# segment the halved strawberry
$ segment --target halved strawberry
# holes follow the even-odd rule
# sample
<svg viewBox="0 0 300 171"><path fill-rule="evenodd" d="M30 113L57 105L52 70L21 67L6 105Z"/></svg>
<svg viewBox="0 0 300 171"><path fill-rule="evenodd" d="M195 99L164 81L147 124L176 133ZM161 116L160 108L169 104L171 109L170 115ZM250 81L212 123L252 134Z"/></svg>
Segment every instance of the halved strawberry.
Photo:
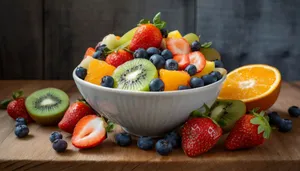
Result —
<svg viewBox="0 0 300 171"><path fill-rule="evenodd" d="M187 54L191 52L191 48L188 42L183 38L168 38L166 43L167 45L167 49L168 49L172 52L173 56L178 55L182 55Z"/></svg>
<svg viewBox="0 0 300 171"><path fill-rule="evenodd" d="M107 125L103 118L99 117L95 115L88 115L79 120L79 121L76 125L73 133L72 140L72 144L76 147L82 149L87 148L91 148L96 146L106 139L106 125Z"/></svg>
<svg viewBox="0 0 300 171"><path fill-rule="evenodd" d="M91 47L89 47L86 51L84 57L84 59L89 56L92 57L95 52L95 49Z"/></svg>
<svg viewBox="0 0 300 171"><path fill-rule="evenodd" d="M197 51L196 51L194 52L193 52L188 55L190 63L191 64L195 65L197 69L197 73L202 71L204 68L206 64L206 60L204 56L201 52Z"/></svg>
<svg viewBox="0 0 300 171"><path fill-rule="evenodd" d="M177 61L179 69L182 70L184 70L190 63L189 55L185 54L181 55L176 55L172 58L176 61Z"/></svg>

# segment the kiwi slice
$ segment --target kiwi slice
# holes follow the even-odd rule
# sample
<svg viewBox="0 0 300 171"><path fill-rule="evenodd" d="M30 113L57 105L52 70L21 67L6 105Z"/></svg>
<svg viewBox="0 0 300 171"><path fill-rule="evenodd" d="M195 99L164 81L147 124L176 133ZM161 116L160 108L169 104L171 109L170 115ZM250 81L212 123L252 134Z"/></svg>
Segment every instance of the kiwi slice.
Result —
<svg viewBox="0 0 300 171"><path fill-rule="evenodd" d="M36 91L26 98L25 105L28 112L33 119L34 120L38 123L42 125L56 125L62 118L69 105L69 98L67 94L61 90L54 88L47 88Z"/></svg>
<svg viewBox="0 0 300 171"><path fill-rule="evenodd" d="M224 132L229 132L233 127L236 121L240 119L246 112L246 106L243 101L237 100L217 100L213 106L212 105L210 116L213 119L221 126Z"/></svg>
<svg viewBox="0 0 300 171"><path fill-rule="evenodd" d="M221 58L220 54L216 49L212 48L202 48L201 47L200 52L205 56L206 60L211 61L217 60L221 60Z"/></svg>
<svg viewBox="0 0 300 171"><path fill-rule="evenodd" d="M119 66L114 72L112 77L113 77L115 82L114 87L120 89L136 91L149 91L149 85L151 80L158 77L158 74L156 68L149 60L140 58L142 59L137 59L131 60Z"/></svg>

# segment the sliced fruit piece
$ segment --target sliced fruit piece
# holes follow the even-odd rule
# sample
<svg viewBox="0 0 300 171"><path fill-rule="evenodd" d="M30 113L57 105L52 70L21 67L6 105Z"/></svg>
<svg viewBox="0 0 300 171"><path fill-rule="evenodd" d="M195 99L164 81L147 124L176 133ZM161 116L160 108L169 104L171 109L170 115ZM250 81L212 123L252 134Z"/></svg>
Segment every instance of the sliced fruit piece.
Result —
<svg viewBox="0 0 300 171"><path fill-rule="evenodd" d="M215 66L214 62L210 61L206 61L206 64L203 70L195 75L193 76L197 77L201 78L201 77L210 73L213 71L214 71L215 67Z"/></svg>
<svg viewBox="0 0 300 171"><path fill-rule="evenodd" d="M172 71L170 70L162 69L159 71L160 77L160 79L164 82L165 86L165 91L179 90L178 89L178 87L181 86L189 86L190 76L187 72L183 71Z"/></svg>
<svg viewBox="0 0 300 171"><path fill-rule="evenodd" d="M220 54L216 49L212 48L202 48L201 47L200 52L205 56L206 60L212 61L217 60L221 60L221 58Z"/></svg>
<svg viewBox="0 0 300 171"><path fill-rule="evenodd" d="M103 118L101 118L95 115L87 115L79 120L75 127L72 138L72 144L76 147L82 149L91 148L96 146L106 139L106 127L107 125Z"/></svg>
<svg viewBox="0 0 300 171"><path fill-rule="evenodd" d="M127 32L120 38L119 42L121 45L129 41L133 38L134 35L136 30L137 30L138 27L136 27L132 29Z"/></svg>
<svg viewBox="0 0 300 171"><path fill-rule="evenodd" d="M110 54L107 56L105 61L109 64L114 66L117 67L128 61L133 59L133 55L130 53L124 50L121 49L116 52L114 52Z"/></svg>
<svg viewBox="0 0 300 171"><path fill-rule="evenodd" d="M87 56L87 57L83 59L79 65L79 67L84 67L82 68L88 69L90 63L93 59L93 57L89 56Z"/></svg>
<svg viewBox="0 0 300 171"><path fill-rule="evenodd" d="M29 114L32 118L34 120L38 123L44 125L56 125L62 118L69 105L69 98L67 94L61 90L60 89L52 88L45 88L47 89L43 89L36 91L26 98L25 105L27 110Z"/></svg>
<svg viewBox="0 0 300 171"><path fill-rule="evenodd" d="M94 59L93 58L88 68L87 75L84 80L94 84L99 85L100 85L101 81L104 76L111 76L113 73L115 69L115 67L106 63L106 62L100 60Z"/></svg>
<svg viewBox="0 0 300 171"><path fill-rule="evenodd" d="M167 48L166 41L167 43L167 38L163 38L161 42L160 48L162 49L166 49Z"/></svg>
<svg viewBox="0 0 300 171"><path fill-rule="evenodd" d="M223 76L227 74L227 70L223 68L215 68L214 71L216 71L220 72Z"/></svg>
<svg viewBox="0 0 300 171"><path fill-rule="evenodd" d="M168 38L182 38L182 37L181 33L177 30L175 30L168 33Z"/></svg>
<svg viewBox="0 0 300 171"><path fill-rule="evenodd" d="M136 91L149 91L149 85L151 80L158 77L157 71L156 68L149 60L141 58L139 58L127 62L122 65L119 66L114 72L112 76L114 78L115 82L115 83L114 87L120 89Z"/></svg>
<svg viewBox="0 0 300 171"><path fill-rule="evenodd" d="M195 65L197 69L197 73L201 72L205 67L206 63L205 57L204 56L201 52L197 51L193 52L188 55L189 57L190 64L191 64Z"/></svg>
<svg viewBox="0 0 300 171"><path fill-rule="evenodd" d="M184 55L176 55L172 58L176 61L177 61L179 69L179 70L183 70L190 64L190 60L188 55L186 54Z"/></svg>
<svg viewBox="0 0 300 171"><path fill-rule="evenodd" d="M187 34L182 38L185 38L190 45L195 41L201 42L200 41L200 40L199 36L193 33L189 33Z"/></svg>
<svg viewBox="0 0 300 171"><path fill-rule="evenodd" d="M234 126L237 120L238 121L245 113L246 115L246 104L239 100L217 100L213 106L212 105L210 117L213 119L220 125L224 132L229 132Z"/></svg>
<svg viewBox="0 0 300 171"><path fill-rule="evenodd" d="M116 36L116 40L120 40L121 37L120 36Z"/></svg>
<svg viewBox="0 0 300 171"><path fill-rule="evenodd" d="M248 110L259 107L261 111L262 110L266 110L274 104L278 97L280 91L281 79L281 75L279 71L275 68L271 66L260 64L255 64L251 65L247 65L236 69L231 72L227 75L227 78L224 83L218 98L221 99L228 99L241 100L246 103L247 109Z"/></svg>
<svg viewBox="0 0 300 171"><path fill-rule="evenodd" d="M119 42L114 34L110 34L106 36L105 36L102 41L102 44L104 44L108 47L107 48L111 50L116 48L116 47L120 46L120 42Z"/></svg>
<svg viewBox="0 0 300 171"><path fill-rule="evenodd" d="M168 38L167 41L167 49L169 49L172 53L173 56L178 55L187 54L191 52L191 49L189 43L183 38Z"/></svg>
<svg viewBox="0 0 300 171"><path fill-rule="evenodd" d="M86 51L84 57L84 59L88 57L92 57L95 52L95 49L91 47L89 47Z"/></svg>

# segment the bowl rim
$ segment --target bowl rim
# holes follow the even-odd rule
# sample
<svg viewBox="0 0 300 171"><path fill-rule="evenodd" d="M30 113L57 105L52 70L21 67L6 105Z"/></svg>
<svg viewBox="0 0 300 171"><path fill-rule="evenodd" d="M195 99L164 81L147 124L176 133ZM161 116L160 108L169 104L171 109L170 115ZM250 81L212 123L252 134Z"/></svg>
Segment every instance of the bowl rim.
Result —
<svg viewBox="0 0 300 171"><path fill-rule="evenodd" d="M111 93L121 94L134 95L138 95L157 96L155 95L164 96L188 94L192 94L198 92L202 92L207 90L218 85L223 83L225 80L227 76L227 72L225 75L223 75L222 79L218 80L218 81L206 86L190 89L183 90L177 91L179 90L167 91L154 92L146 91L135 91L118 89L114 88L110 88L97 85L91 83L81 79L75 74L77 66L73 71L73 78L76 84L76 82L79 82L81 84L83 84L91 88L98 89L102 91L113 92Z"/></svg>

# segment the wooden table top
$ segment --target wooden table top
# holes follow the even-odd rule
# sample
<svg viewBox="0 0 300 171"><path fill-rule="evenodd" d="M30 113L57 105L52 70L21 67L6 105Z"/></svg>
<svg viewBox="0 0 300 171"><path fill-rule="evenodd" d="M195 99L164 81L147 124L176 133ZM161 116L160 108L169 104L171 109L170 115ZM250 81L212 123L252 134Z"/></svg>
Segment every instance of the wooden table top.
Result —
<svg viewBox="0 0 300 171"><path fill-rule="evenodd" d="M49 140L49 135L52 131L60 129L53 127L43 127L36 124L29 125L30 135L24 139L17 139L14 134L14 122L7 114L5 110L0 110L0 170L49 170L53 171L62 170L105 170L115 171L120 170L127 171L160 170L177 171L200 170L207 170L211 171L216 170L250 170L254 171L267 170L277 171L294 170L300 171L300 118L291 118L293 122L293 130L288 133L281 133L276 130L273 131L271 139L259 147L248 150L235 151L233 152L224 150L223 144L224 136L217 146L210 151L196 158L190 158L184 155L181 149L174 150L170 156L163 157L155 153L155 151L144 151L140 150L136 147L135 142L129 147L119 147L112 142L112 135L99 146L95 148L86 150L78 150L69 142L67 152L59 154L54 151ZM11 92L21 88L27 96L34 91L42 88L51 87L60 88L69 94L71 102L75 101L80 95L73 81L27 81L23 80L9 81L0 80L0 100L10 96ZM280 113L281 117L290 118L287 112L288 107L292 105L296 105L300 106L300 82L294 82L292 83L282 83L282 89L279 98L276 103L271 109ZM62 133L68 142L71 136L66 133Z"/></svg>

